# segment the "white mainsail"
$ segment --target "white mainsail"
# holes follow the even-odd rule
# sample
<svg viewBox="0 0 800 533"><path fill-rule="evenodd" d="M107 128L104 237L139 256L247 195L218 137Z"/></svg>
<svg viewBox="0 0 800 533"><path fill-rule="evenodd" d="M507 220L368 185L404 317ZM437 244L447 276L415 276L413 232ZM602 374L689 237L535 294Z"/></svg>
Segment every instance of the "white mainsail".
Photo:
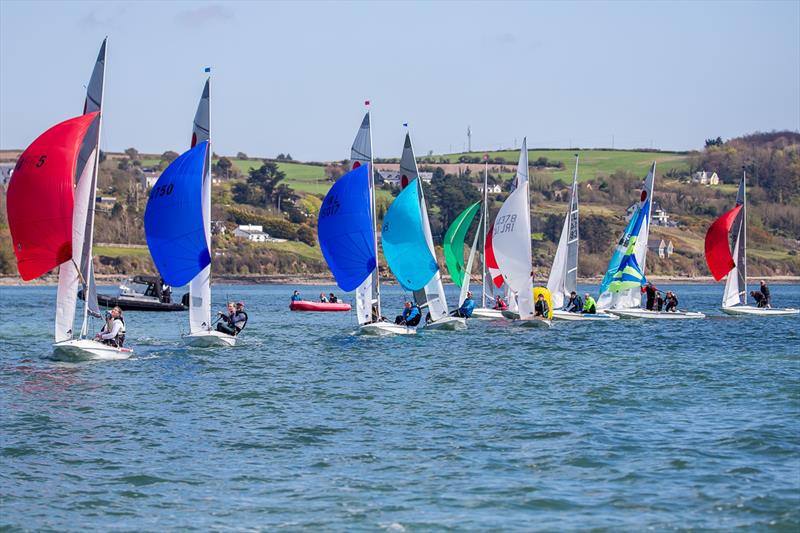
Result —
<svg viewBox="0 0 800 533"><path fill-rule="evenodd" d="M377 235L375 229L377 222L375 218L376 211L375 206L374 173L372 150L372 142L370 116L371 112L367 111L351 148L351 170L368 163L370 171L373 175L369 179L371 209L373 220L373 233L375 237L375 250L377 259ZM366 324L380 318L381 314L380 307L380 292L379 277L376 265L376 270L368 276L356 290L356 312L359 324Z"/></svg>
<svg viewBox="0 0 800 533"><path fill-rule="evenodd" d="M432 255L436 257L424 193L417 166L409 133L406 133L403 150L400 162L400 170L402 182L419 188L419 197L421 220L427 243ZM422 290L413 292L417 303L422 308L427 307L433 322L449 315L441 278L441 272L437 269L436 273Z"/></svg>
<svg viewBox="0 0 800 533"><path fill-rule="evenodd" d="M562 309L565 297L569 297L570 293L577 290L578 253L579 243L579 214L577 180L578 172L578 158L576 154L576 164L570 196L569 206L560 237L558 246L548 280L547 287L551 294L554 309Z"/></svg>
<svg viewBox="0 0 800 533"><path fill-rule="evenodd" d="M722 307L731 307L737 305L747 305L746 246L746 174L743 174L737 194L736 203L741 204L742 208L733 224L736 228L736 238L733 253L735 267L728 273L722 303Z"/></svg>
<svg viewBox="0 0 800 533"><path fill-rule="evenodd" d="M656 162L653 162L650 170L643 183L640 195L640 209L647 207L647 215L641 226L638 236L628 236L637 238L634 249L634 255L642 273L646 273L646 258L650 224L652 212L652 200ZM597 307L601 309L624 309L637 308L641 306L641 290L636 287L615 292L606 290L600 294L597 300ZM617 246L615 252L621 258L629 244L629 239L624 236Z"/></svg>
<svg viewBox="0 0 800 533"><path fill-rule="evenodd" d="M492 242L494 254L503 277L513 294L511 300L516 302L520 318L525 319L531 317L534 312L533 289L531 272L532 268L528 166L527 139L523 139L515 182L516 187L503 204L494 223Z"/></svg>
<svg viewBox="0 0 800 533"><path fill-rule="evenodd" d="M79 177L76 187L73 216L72 259L60 265L57 295L55 329L55 341L60 342L72 339L77 300L77 290L83 284L85 302L80 336L85 337L88 332L88 314L99 315L95 278L93 268L93 258L92 245L95 214L94 210L99 159L99 147L102 113L90 127L85 136L78 157L77 173ZM91 75L84 104L84 114L102 110L107 39L104 39Z"/></svg>
<svg viewBox="0 0 800 533"><path fill-rule="evenodd" d="M211 296L210 283L211 265L209 264L189 282L189 288L190 299L189 313L190 331L193 333L201 331L208 331L211 327ZM191 146L210 139L210 77L206 81L194 119ZM206 241L210 251L211 247L211 177L210 168L212 151L210 148L207 152L207 157L203 179L202 207Z"/></svg>

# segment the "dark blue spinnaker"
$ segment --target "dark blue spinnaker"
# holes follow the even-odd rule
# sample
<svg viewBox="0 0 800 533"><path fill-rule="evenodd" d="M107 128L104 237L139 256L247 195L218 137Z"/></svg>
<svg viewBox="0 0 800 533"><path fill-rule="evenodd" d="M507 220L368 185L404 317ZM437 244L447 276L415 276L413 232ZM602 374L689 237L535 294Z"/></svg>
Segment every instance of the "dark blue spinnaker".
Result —
<svg viewBox="0 0 800 533"><path fill-rule="evenodd" d="M209 247L205 234L202 204L203 199L202 191L208 141L203 141L177 158L167 167L151 190L144 216L145 234L152 258L160 274L167 284L178 287L185 285L210 263Z"/></svg>
<svg viewBox="0 0 800 533"><path fill-rule="evenodd" d="M369 187L369 173L370 165L364 164L341 177L330 189L321 206L318 221L318 238L323 255L340 288L344 291L353 291L376 269L375 241Z"/></svg>

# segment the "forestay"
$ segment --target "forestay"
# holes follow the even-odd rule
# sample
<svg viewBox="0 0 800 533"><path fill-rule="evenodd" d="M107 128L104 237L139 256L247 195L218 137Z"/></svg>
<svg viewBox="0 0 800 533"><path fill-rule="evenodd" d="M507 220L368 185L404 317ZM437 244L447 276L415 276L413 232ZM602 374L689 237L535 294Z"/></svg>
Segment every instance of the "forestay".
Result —
<svg viewBox="0 0 800 533"><path fill-rule="evenodd" d="M356 289L356 311L359 324L364 324L372 322L374 317L380 317L380 287L376 265L376 270L370 273ZM374 169L372 162L372 144L370 111L366 112L352 146L350 155L351 169L356 169L363 165L369 165L370 169ZM375 233L375 203L373 178L369 175L368 184L368 204L372 220L373 244L374 255L377 255L377 243Z"/></svg>
<svg viewBox="0 0 800 533"><path fill-rule="evenodd" d="M211 266L209 262L189 283L189 291L190 297L189 314L190 330L194 332L209 329L211 324L211 293L210 286ZM210 77L205 83L193 122L193 127L191 143L192 148L205 141L210 141ZM202 175L202 204L203 226L206 244L209 251L211 247L211 175L210 171L211 155L210 150L206 152L205 169Z"/></svg>
<svg viewBox="0 0 800 533"><path fill-rule="evenodd" d="M640 287L636 286L633 278L639 278L639 282L644 282L645 265L649 230L653 187L656 165L655 161L644 181L636 209L617 244L601 284L597 303L599 309L625 309L639 307L641 303L641 294ZM611 284L615 281L615 277L618 273L617 282L612 291ZM635 262L635 268L631 263Z"/></svg>
<svg viewBox="0 0 800 533"><path fill-rule="evenodd" d="M358 167L336 181L327 194L321 206L318 221L318 238L323 255L340 288L345 291L353 291L370 277L376 266L373 225L369 197L369 163Z"/></svg>
<svg viewBox="0 0 800 533"><path fill-rule="evenodd" d="M381 235L384 254L388 264L398 281L406 290L417 291L424 288L438 271L438 267L425 239L419 207L418 187L414 186L403 189L390 206L384 218Z"/></svg>
<svg viewBox="0 0 800 533"><path fill-rule="evenodd" d="M411 186L418 189L419 203L418 207L424 236L431 256L436 264L435 257L435 250L432 237L425 198L409 133L405 137L404 146L400 161L401 187ZM415 291L414 296L417 304L422 308L427 307L432 320L435 321L448 315L448 310L441 278L437 263L436 271L424 288Z"/></svg>
<svg viewBox="0 0 800 533"><path fill-rule="evenodd" d="M561 309L564 305L564 298L570 296L571 292L577 291L578 254L579 244L579 214L577 180L578 172L578 156L576 156L576 164L570 196L569 207L564 222L557 249L546 287L550 291L554 309Z"/></svg>

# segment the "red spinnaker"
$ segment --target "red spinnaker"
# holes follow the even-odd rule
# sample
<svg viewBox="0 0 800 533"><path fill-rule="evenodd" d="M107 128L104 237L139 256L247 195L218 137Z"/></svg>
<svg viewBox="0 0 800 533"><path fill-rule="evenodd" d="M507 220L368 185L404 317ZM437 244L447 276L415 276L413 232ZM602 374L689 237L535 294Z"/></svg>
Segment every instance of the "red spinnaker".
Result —
<svg viewBox="0 0 800 533"><path fill-rule="evenodd" d="M54 126L37 138L21 155L13 172L7 192L7 210L10 229L19 272L24 281L34 279L51 270L72 257L72 228L74 197L74 181L79 151L86 132L99 112L94 112L70 119Z"/></svg>
<svg viewBox="0 0 800 533"><path fill-rule="evenodd" d="M706 261L711 272L716 281L720 281L724 277L736 266L730 250L729 237L729 233L735 219L741 210L743 205L738 205L731 210L727 212L717 219L708 229L705 239L705 255Z"/></svg>
<svg viewBox="0 0 800 533"><path fill-rule="evenodd" d="M487 233L485 245L485 258L487 270L488 270L494 284L498 288L502 288L504 281L495 257L493 252L492 241L493 225Z"/></svg>

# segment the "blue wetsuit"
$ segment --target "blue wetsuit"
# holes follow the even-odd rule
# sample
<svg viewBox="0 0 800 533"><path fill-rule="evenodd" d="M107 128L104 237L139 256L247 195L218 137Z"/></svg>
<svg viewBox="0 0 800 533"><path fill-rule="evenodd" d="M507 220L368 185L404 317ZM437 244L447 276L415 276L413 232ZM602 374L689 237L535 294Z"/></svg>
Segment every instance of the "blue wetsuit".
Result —
<svg viewBox="0 0 800 533"><path fill-rule="evenodd" d="M472 298L466 298L458 310L457 315L463 317L470 318L472 314L475 307L475 304Z"/></svg>

